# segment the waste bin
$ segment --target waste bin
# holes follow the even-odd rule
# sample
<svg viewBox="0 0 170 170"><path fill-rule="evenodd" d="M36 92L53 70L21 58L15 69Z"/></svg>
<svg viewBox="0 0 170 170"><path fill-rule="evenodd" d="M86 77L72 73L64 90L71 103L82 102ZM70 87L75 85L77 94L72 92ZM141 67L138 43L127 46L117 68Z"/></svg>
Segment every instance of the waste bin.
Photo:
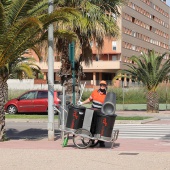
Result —
<svg viewBox="0 0 170 170"><path fill-rule="evenodd" d="M81 106L79 106L69 105L68 110L69 110L68 113L66 125L66 128L65 129L69 131L73 131L73 132L78 129L81 128L82 128L83 124L84 117L86 108Z"/></svg>
<svg viewBox="0 0 170 170"><path fill-rule="evenodd" d="M99 111L94 114L94 120L92 120L92 123L94 123L93 127L94 129L93 128L94 137L100 138L104 140L108 140L107 141L111 139L111 137L114 125L116 118L117 115L115 114L110 115L106 115Z"/></svg>

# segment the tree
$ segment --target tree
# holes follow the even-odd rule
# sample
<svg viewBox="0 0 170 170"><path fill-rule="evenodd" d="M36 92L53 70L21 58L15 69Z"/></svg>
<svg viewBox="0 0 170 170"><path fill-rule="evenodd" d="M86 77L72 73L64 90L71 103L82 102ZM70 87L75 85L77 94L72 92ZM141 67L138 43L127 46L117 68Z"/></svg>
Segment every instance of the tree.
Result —
<svg viewBox="0 0 170 170"><path fill-rule="evenodd" d="M169 55L170 56L169 53L165 53L161 55L158 54L157 55L153 49L152 51L148 51L148 54L141 53L143 54L138 57L139 56L133 56L128 60L130 60L135 64L128 63L124 64L127 66L127 69L122 70L118 72L116 77L114 79L127 76L132 79L139 82L142 82L145 87L146 87L147 91L148 91L146 96L147 100L147 112L158 113L159 111L159 99L156 91L159 84L166 80L170 73L170 58L168 60L164 61L164 57L167 55Z"/></svg>
<svg viewBox="0 0 170 170"><path fill-rule="evenodd" d="M39 57L40 53L36 45L41 42L47 40L48 29L48 25L53 22L68 22L72 17L76 18L79 14L77 13L75 9L69 8L59 8L51 14L47 14L48 4L47 0L41 0L43 1L35 0L1 0L0 3L0 67L5 70L6 64L14 62L18 58L20 58L21 54L27 49L32 49L36 52ZM6 86L4 83L2 74L0 76L0 134L0 142L3 138L5 133L5 115L4 110ZM70 32L63 32L56 30L55 34L56 36L60 34L72 37L74 35Z"/></svg>
<svg viewBox="0 0 170 170"><path fill-rule="evenodd" d="M103 41L105 37L109 38L112 37L119 38L119 29L116 18L120 15L119 8L126 2L123 0L97 0L99 1L93 0L89 1L85 0L74 0L72 1L64 0L57 5L61 7L63 6L72 7L78 9L82 15L80 20L74 20L70 22L57 25L59 27L65 28L66 30L70 30L74 31L77 36L76 43L75 41L76 46L75 51L76 65L75 70L76 68L76 87L77 85L76 92L78 97L80 82L81 78L84 76L83 71L81 64L83 61L87 65L91 65L93 58L92 49L90 43L94 40L98 45L99 51L101 50L103 45ZM68 47L71 42L67 39L60 37L57 42L56 46L59 53L61 57L61 68L59 72L59 76L61 77L63 86L66 86L66 93L72 97L72 73L71 64L69 60L69 52Z"/></svg>
<svg viewBox="0 0 170 170"><path fill-rule="evenodd" d="M28 57L24 57L20 56L22 57L16 59L15 61L11 62L10 62L4 66L5 67L0 68L0 76L3 80L4 86L5 91L4 89L5 103L8 99L8 87L7 80L11 78L16 78L21 80L27 78L35 78L35 75L39 73L41 73L40 68L39 66L35 64L35 59L33 58Z"/></svg>

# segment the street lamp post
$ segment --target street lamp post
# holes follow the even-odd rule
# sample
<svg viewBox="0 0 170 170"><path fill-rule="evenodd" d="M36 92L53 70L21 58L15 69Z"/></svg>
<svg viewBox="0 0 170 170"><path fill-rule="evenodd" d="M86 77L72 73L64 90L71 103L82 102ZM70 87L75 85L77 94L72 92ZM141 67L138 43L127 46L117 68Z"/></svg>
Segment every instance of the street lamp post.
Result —
<svg viewBox="0 0 170 170"><path fill-rule="evenodd" d="M53 48L54 44L53 39L54 39L53 32L53 24L50 24L48 28L48 140L53 141L54 139L54 105L53 107L54 103L54 55ZM53 0L49 0L48 3L48 12L49 14L53 12Z"/></svg>

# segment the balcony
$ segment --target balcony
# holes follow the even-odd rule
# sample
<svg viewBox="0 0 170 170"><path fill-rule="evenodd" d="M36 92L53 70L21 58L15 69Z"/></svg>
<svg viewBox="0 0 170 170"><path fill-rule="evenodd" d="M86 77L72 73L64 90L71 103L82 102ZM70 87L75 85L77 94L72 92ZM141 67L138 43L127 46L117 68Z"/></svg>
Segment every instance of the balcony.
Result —
<svg viewBox="0 0 170 170"><path fill-rule="evenodd" d="M112 72L114 70L119 70L121 67L121 62L118 60L114 61L110 60L112 61L104 61L101 60L97 61L93 61L92 65L91 65L88 67L83 64L82 63L83 69L86 72L94 72L92 71L97 70L97 72ZM43 71L47 71L48 69L48 64L45 62L36 62L36 63ZM61 63L59 62L54 62L54 70L56 71L60 69L61 65Z"/></svg>

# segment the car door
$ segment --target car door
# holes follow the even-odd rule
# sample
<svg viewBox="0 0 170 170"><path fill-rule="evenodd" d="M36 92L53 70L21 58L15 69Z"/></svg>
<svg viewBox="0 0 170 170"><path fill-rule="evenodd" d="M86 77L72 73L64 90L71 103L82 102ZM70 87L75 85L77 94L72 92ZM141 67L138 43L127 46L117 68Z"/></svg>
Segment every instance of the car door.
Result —
<svg viewBox="0 0 170 170"><path fill-rule="evenodd" d="M48 107L48 91L38 91L37 96L37 97L34 102L35 106L36 113L37 112L46 112Z"/></svg>
<svg viewBox="0 0 170 170"><path fill-rule="evenodd" d="M21 96L20 97L18 103L18 111L21 112L33 112L35 111L34 102L35 97L37 92L35 91L30 91L26 93Z"/></svg>

